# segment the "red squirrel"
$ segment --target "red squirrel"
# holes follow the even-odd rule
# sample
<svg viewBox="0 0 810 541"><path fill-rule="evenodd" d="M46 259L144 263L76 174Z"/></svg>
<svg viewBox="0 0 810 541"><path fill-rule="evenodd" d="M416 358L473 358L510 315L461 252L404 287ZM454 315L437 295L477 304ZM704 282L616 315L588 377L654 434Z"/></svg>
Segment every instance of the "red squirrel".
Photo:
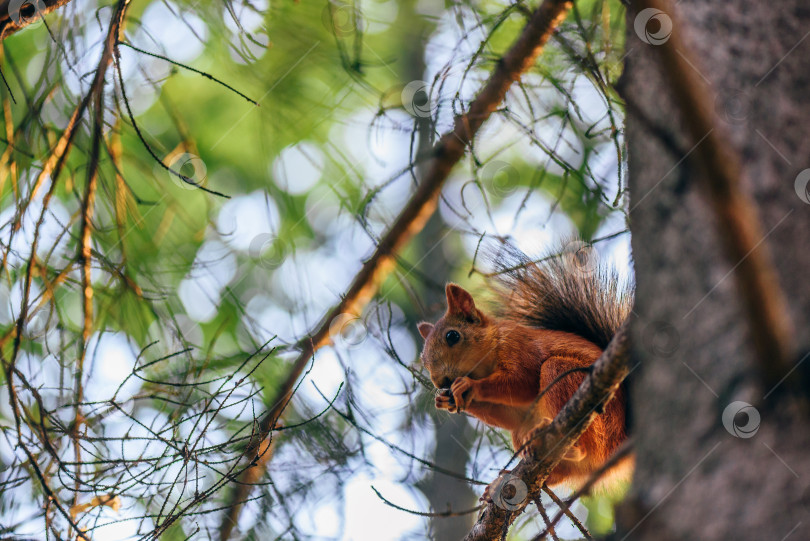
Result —
<svg viewBox="0 0 810 541"><path fill-rule="evenodd" d="M495 316L485 313L477 307L470 293L452 282L446 285L447 312L434 324L422 321L417 327L425 341L421 359L439 393L435 400L435 407L454 413L466 412L489 425L509 430L515 450L523 449L534 431L547 425L574 393L586 375L580 370L561 376L575 368L587 368L598 358L630 311L633 291L620 285L616 273L581 258L595 255L592 249L584 248L534 262L516 250L494 258L498 269L494 290L498 309ZM605 462L626 437L625 417L626 397L623 387L598 416L547 479L548 486L563 484L577 486ZM626 462L600 483L603 488L628 476L633 465ZM548 389L540 399L536 400L543 389Z"/></svg>

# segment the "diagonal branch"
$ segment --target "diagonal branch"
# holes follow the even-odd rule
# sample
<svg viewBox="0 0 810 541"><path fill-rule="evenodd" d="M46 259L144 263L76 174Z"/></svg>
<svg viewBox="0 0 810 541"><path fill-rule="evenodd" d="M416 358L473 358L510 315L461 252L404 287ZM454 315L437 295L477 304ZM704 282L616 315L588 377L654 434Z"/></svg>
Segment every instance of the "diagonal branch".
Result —
<svg viewBox="0 0 810 541"><path fill-rule="evenodd" d="M531 67L556 28L565 17L571 5L571 0L544 0L532 15L516 41L499 61L489 79L471 104L468 112L455 118L454 129L442 136L434 148L424 176L416 191L356 277L340 303L329 312L309 338L299 343L300 354L293 364L287 378L280 387L270 409L259 422L258 437L251 441L244 454L256 464L246 470L235 485L220 527L220 540L227 540L237 522L242 503L246 500L252 487L262 476L270 457L258 452L261 442L269 436L292 396L297 381L316 350L330 342L330 327L333 320L345 313L357 314L363 309L377 291L379 285L395 266L395 256L413 236L421 230L436 208L442 185L482 125L502 102L512 84Z"/></svg>
<svg viewBox="0 0 810 541"><path fill-rule="evenodd" d="M504 538L509 527L531 501L539 495L543 483L565 454L576 442L598 414L611 399L630 370L629 361L629 320L626 320L600 357L592 366L592 370L546 430L533 444L534 448L533 456L523 459L511 473L522 480L528 488L528 496L520 506L513 510L505 509L492 502L487 505L473 528L464 541L487 541Z"/></svg>

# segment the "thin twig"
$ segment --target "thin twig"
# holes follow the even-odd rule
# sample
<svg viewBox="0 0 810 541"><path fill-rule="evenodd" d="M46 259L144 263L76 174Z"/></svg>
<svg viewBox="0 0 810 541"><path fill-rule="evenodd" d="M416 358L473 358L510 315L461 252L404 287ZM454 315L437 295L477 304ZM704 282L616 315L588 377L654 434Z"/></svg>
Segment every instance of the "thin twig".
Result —
<svg viewBox="0 0 810 541"><path fill-rule="evenodd" d="M146 55L163 60L177 66L198 74L212 81L217 83L238 95L253 105L259 107L260 104L221 80L207 73L182 63L173 60L165 56L150 52L135 46L130 43L121 41L120 44Z"/></svg>
<svg viewBox="0 0 810 541"><path fill-rule="evenodd" d="M542 504L541 498L539 496L534 500L537 508L546 526L545 532L552 537L553 541L560 541L556 533L554 526L551 522Z"/></svg>
<svg viewBox="0 0 810 541"><path fill-rule="evenodd" d="M587 540L593 539L590 533L578 518L570 511L570 506L579 496L576 498L571 498L567 504L563 503L561 499L556 494L548 485L544 485L543 490L561 510L558 513L563 513L580 531ZM604 472L601 469L591 475L591 478L597 479L601 478ZM559 519L556 515L550 524L553 527Z"/></svg>
<svg viewBox="0 0 810 541"><path fill-rule="evenodd" d="M38 221L27 267L23 297L19 317L15 325L16 329L12 357L7 366L7 378L12 409L16 415L19 434L19 406L14 389L15 365L22 337L22 330L27 318L27 309L36 256L37 241L46 210L57 184L56 179L75 131L75 125L69 126L47 163L54 163L55 172L50 189L43 202L43 207ZM90 89L72 118L71 124L80 117L92 97L97 108L95 129L96 143L100 144L103 115L103 89L106 71L113 57L112 50L124 19L129 0L120 0L116 6L108 32L105 45ZM92 321L92 310L88 313L87 308L88 288L92 299L92 290L85 286L85 326L83 334L82 349L75 376L77 398L72 434L76 464L74 503L76 506L81 480L81 462L79 436L82 419L80 409L82 382L82 367L89 331L87 324L88 318ZM91 178L98 173L91 167L88 178L88 191L85 198L84 214L87 225L91 217L95 181ZM46 478L40 474L34 459L24 446L25 451L37 472L40 483L57 509L64 514L62 507L48 487ZM85 537L72 520L66 516L70 525L76 530L78 535ZM85 285L89 284L89 274L84 279ZM97 169L98 148L95 148L96 164ZM32 195L27 201L34 200ZM84 267L84 275L88 269ZM84 231L81 238L85 239Z"/></svg>
<svg viewBox="0 0 810 541"><path fill-rule="evenodd" d="M481 505L464 511L454 511L450 510L443 512L423 512L410 509L397 505L383 497L377 489L372 484L371 488L380 499L386 504L393 508L413 515L432 518L448 518L468 515L476 512L480 510L482 506Z"/></svg>

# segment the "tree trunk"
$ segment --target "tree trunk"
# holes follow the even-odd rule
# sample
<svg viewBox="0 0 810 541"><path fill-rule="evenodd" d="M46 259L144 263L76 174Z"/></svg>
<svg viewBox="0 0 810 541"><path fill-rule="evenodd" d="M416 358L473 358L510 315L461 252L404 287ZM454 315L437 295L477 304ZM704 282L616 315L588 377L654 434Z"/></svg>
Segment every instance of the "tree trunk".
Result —
<svg viewBox="0 0 810 541"><path fill-rule="evenodd" d="M637 35L647 36L633 11L628 9L628 52L621 90L628 103L627 126L632 233L637 286L632 356L640 365L632 376L633 430L637 453L637 466L631 495L618 513L618 539L785 540L810 539L810 436L808 413L784 383L772 388L761 383L734 273L737 262L724 258L713 213L701 190L705 181L693 158L679 108L674 102L652 41L665 37L659 20L649 21L647 44ZM795 375L807 374L810 345L810 282L806 278L810 263L806 240L810 225L807 183L799 173L810 166L810 103L807 99L810 15L806 0L787 0L776 5L735 0L720 3L685 0L677 4L674 30L690 46L695 67L717 95L718 127L743 159L742 187L754 197L782 287L786 293L799 344Z"/></svg>
<svg viewBox="0 0 810 541"><path fill-rule="evenodd" d="M470 460L470 449L474 442L472 425L465 414L451 415L433 408L431 397L429 414L434 424L435 450L430 460L439 467L463 475ZM465 481L432 471L416 485L427 499L433 512L440 513L450 510L457 512L473 508L476 503L476 494ZM446 260L442 246L447 230L437 212L428 221L425 227L415 240L419 247L417 254L431 254L423 258L418 269L440 285L449 280L454 263ZM415 11L415 2L409 2L402 5L402 16L404 20L410 19L413 30L412 47L405 52L405 83L425 78L425 46L435 25L423 23L417 25L412 21L424 21ZM471 527L475 518L474 514L452 517L433 517L429 519L429 529L431 541L456 541L463 538ZM428 155L433 145L433 119L428 116L415 117L417 134L416 155L420 157ZM428 310L427 317L438 318L445 303L445 298L441 288L423 287L421 301ZM417 160L417 170L420 178L424 176L425 162Z"/></svg>
<svg viewBox="0 0 810 541"><path fill-rule="evenodd" d="M466 414L450 414L433 408L431 399L430 416L434 424L435 451L431 459L438 467L465 475L470 456L474 433ZM475 493L466 481L433 471L417 484L417 488L423 493L430 503L431 511L439 513L449 511L458 512L473 508L477 502ZM426 275L438 280L449 277L447 270L453 266L443 256L441 247L434 247L436 240L443 237L445 229L438 215L434 215L417 239L423 246L418 253L431 253L430 257L424 259L421 269ZM457 541L463 538L469 531L476 517L475 513L452 517L436 517L430 519L431 540L436 541ZM441 291L433 290L428 292L427 288L423 300L427 308L445 305L445 299ZM434 313L437 317L442 314Z"/></svg>

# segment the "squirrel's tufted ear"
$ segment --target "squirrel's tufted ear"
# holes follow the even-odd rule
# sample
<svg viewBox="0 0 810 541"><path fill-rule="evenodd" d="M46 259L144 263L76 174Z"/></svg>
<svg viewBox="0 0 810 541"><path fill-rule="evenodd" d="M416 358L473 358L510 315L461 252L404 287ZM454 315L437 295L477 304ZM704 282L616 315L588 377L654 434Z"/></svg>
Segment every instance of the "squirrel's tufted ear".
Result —
<svg viewBox="0 0 810 541"><path fill-rule="evenodd" d="M481 320L481 313L476 308L471 294L461 287L449 282L446 286L446 294L449 313L459 314L463 316L471 322L476 322Z"/></svg>
<svg viewBox="0 0 810 541"><path fill-rule="evenodd" d="M420 322L418 325L418 329L421 336L426 340L431 331L433 330L434 326L433 324L426 322Z"/></svg>

